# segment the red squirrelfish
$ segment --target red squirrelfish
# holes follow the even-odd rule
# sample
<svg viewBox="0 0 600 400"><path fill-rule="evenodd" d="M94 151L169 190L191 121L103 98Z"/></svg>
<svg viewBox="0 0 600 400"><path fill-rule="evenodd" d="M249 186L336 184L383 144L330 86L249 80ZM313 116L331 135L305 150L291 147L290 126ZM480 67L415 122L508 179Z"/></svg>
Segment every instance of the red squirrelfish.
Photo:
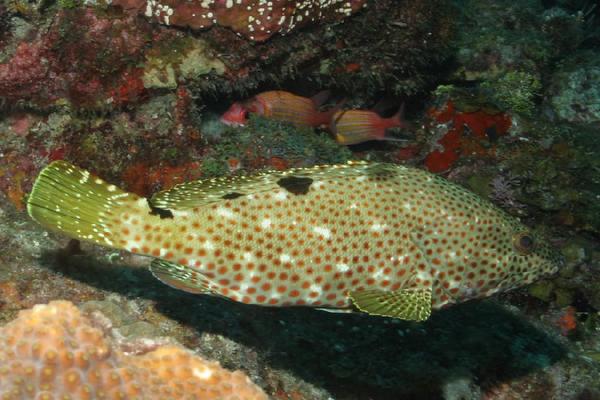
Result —
<svg viewBox="0 0 600 400"><path fill-rule="evenodd" d="M332 117L329 126L331 131L334 135L337 142L344 145L351 145L373 140L396 140L385 136L387 129L395 127L405 127L406 125L402 118L402 108L395 115L389 118L383 118L374 111L364 110L344 110L335 112Z"/></svg>
<svg viewBox="0 0 600 400"><path fill-rule="evenodd" d="M45 227L96 244L154 257L150 267L153 274L167 285L189 292L216 295L245 303L274 306L306 305L322 308L351 308L371 314L411 320L427 320L432 309L521 286L557 270L561 261L555 250L539 235L494 205L459 186L425 171L394 164L356 162L260 173L256 175L208 179L181 184L147 199L124 191L67 162L57 160L40 172L28 201L28 211L31 217Z"/></svg>
<svg viewBox="0 0 600 400"><path fill-rule="evenodd" d="M319 111L319 107L324 100L325 92L312 98L301 97L285 91L268 91L259 94L246 101L233 103L231 107L225 112L221 118L222 122L229 125L242 126L246 124L248 113L254 113L268 118L291 123L297 126L301 126L318 127L322 125L328 125L332 115L338 108L323 112Z"/></svg>

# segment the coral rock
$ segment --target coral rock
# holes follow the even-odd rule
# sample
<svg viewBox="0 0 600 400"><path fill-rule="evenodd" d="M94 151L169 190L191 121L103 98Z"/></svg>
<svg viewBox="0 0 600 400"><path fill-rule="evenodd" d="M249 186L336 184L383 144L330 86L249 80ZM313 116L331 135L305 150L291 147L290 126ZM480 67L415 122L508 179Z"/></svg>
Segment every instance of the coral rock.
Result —
<svg viewBox="0 0 600 400"><path fill-rule="evenodd" d="M301 26L314 22L324 20L335 20L347 17L362 8L367 0L275 0L269 1L261 0L115 0L111 4L118 5L127 10L135 10L163 24L190 27L196 29L208 28L215 24L227 27L239 34L256 41L264 41L276 33L286 34Z"/></svg>
<svg viewBox="0 0 600 400"><path fill-rule="evenodd" d="M47 29L36 32L30 40L19 43L13 55L0 65L0 98L13 103L23 102L36 107L46 107L59 104L72 104L75 108L98 109L106 109L138 101L144 96L144 86L142 80L142 70L136 67L143 59L143 53L151 38L152 27L145 21L139 21L131 15L121 18L114 18L104 15L97 15L92 8L79 8L74 10L60 11L55 18L55 22Z"/></svg>
<svg viewBox="0 0 600 400"><path fill-rule="evenodd" d="M66 301L55 301L45 305L37 305L32 309L21 312L18 318L0 329L0 399L7 399L92 399L96 398L115 399L267 399L266 395L240 371L230 372L220 367L219 363L207 361L178 346L170 345L164 346L142 355L127 355L113 346L111 340L71 303Z"/></svg>

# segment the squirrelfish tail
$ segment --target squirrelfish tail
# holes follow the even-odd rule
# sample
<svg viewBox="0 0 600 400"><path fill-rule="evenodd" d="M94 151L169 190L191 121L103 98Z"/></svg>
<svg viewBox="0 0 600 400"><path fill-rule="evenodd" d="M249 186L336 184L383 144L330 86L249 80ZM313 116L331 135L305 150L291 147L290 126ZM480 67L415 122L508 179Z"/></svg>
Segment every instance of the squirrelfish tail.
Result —
<svg viewBox="0 0 600 400"><path fill-rule="evenodd" d="M400 107L394 115L389 119L390 123L390 127L400 127L402 128L407 127L407 124L404 117L405 109L405 103L402 103Z"/></svg>
<svg viewBox="0 0 600 400"><path fill-rule="evenodd" d="M63 233L71 237L92 242L104 246L121 249L126 247L124 241L120 240L121 232L121 224L123 219L135 214L148 214L150 209L145 200L134 194L126 192L94 176L87 171L63 161L55 161L42 170L35 182L27 203L28 214L37 222L49 229Z"/></svg>

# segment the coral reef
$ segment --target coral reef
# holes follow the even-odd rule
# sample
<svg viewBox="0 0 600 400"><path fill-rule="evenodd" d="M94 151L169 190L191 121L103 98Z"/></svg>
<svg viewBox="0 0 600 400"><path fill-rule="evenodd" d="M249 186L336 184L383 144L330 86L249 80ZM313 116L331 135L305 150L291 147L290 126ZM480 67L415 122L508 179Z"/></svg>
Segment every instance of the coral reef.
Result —
<svg viewBox="0 0 600 400"><path fill-rule="evenodd" d="M559 48L553 42L554 36L542 29L542 25L549 22L543 19L544 8L541 1L524 1L516 5L508 0L494 1L489 0L481 1L466 0L460 2L462 23L466 28L460 30L456 51L458 66L453 73L458 78L470 81L481 81L498 79L513 71L538 76L545 65L555 56L559 54Z"/></svg>
<svg viewBox="0 0 600 400"><path fill-rule="evenodd" d="M133 10L164 24L199 29L207 28L215 24L227 27L251 40L258 41L264 41L276 33L287 34L298 28L317 21L326 20L330 21L347 17L359 10L366 4L366 0L333 0L324 2L316 0L275 0L271 2L256 0L199 0L189 1L167 0L160 1L152 0L114 0L111 4L118 5L127 10Z"/></svg>
<svg viewBox="0 0 600 400"><path fill-rule="evenodd" d="M203 172L208 176L216 176L238 171L239 172L263 168L278 169L332 163L342 163L352 158L352 153L344 146L337 144L327 133L315 133L313 129L298 127L289 124L266 119L258 116L251 116L247 127L239 128L225 127L221 125L214 127L211 131L208 127L204 128L210 140L216 142L207 153L202 166Z"/></svg>
<svg viewBox="0 0 600 400"><path fill-rule="evenodd" d="M316 71L311 71L308 77L326 87L340 88L349 93L360 93L360 99L355 99L357 106L363 106L381 99L382 93L395 100L413 96L429 89L437 74L436 70L443 69L443 64L452 54L451 50L456 33L455 26L458 11L450 2L440 1L406 1L399 4L393 0L380 0L373 3L362 13L354 17L351 22L341 27L331 42L327 44L328 52L318 60Z"/></svg>
<svg viewBox="0 0 600 400"><path fill-rule="evenodd" d="M489 91L489 96L501 109L511 111L517 114L531 115L535 109L535 100L540 94L542 87L540 78L526 72L518 71L511 71L495 79L486 81L482 83L481 87L485 90Z"/></svg>
<svg viewBox="0 0 600 400"><path fill-rule="evenodd" d="M372 102L384 92L397 96L417 93L430 83L432 77L428 72L449 56L449 44L452 37L450 7L447 2L410 0L398 8L392 0L386 0L353 16L351 24L319 25L308 31L273 38L263 43L255 44L222 29L213 29L194 35L159 25L153 25L131 13L121 12L118 7L98 4L93 7L79 6L40 8L33 25L7 13L6 36L12 38L0 56L0 97L12 108L31 108L45 112L66 106L73 109L108 112L133 107L166 89L173 91L184 82L194 97L206 102L208 95L222 99L232 93L245 95L262 85L280 85L284 82L311 90L298 80L310 81L315 90L325 87L365 92ZM361 6L361 0L341 3L327 2L332 9L341 4L350 9ZM239 15L226 8L226 1L213 3L227 15ZM233 10L246 5L240 15L248 12L246 2L231 1ZM296 8L304 13L313 9L311 1ZM292 1L278 1L273 7L279 8ZM395 85L384 84L387 79L394 79ZM293 6L285 12L296 12ZM188 2L181 6L195 5Z"/></svg>
<svg viewBox="0 0 600 400"><path fill-rule="evenodd" d="M266 395L241 372L228 372L217 363L207 361L178 346L169 345L161 346L144 354L126 355L117 348L113 348L109 339L71 303L66 301L54 301L46 305L36 305L33 309L20 312L18 318L0 329L0 395L4 399L72 398L82 399L105 398L110 399L137 398L186 399L267 399Z"/></svg>
<svg viewBox="0 0 600 400"><path fill-rule="evenodd" d="M394 399L398 398L591 399L600 397L600 249L598 61L600 7L586 0L482 0L382 0L350 3L352 16L333 12L342 2L333 3L317 22L303 17L298 25L277 25L282 6L299 4L290 0L276 2L259 16L258 0L207 1L199 16L213 12L213 19L177 19L203 2L117 0L111 5L101 0L12 0L0 6L0 302L0 323L12 321L20 310L57 299L71 299L85 312L107 345L112 345L109 360L140 360L165 343L147 337L169 337L233 370L243 370L274 399ZM272 309L245 307L215 298L183 294L161 285L146 271L147 259L77 243L38 228L22 210L34 176L50 161L65 158L143 196L191 179L357 159L400 162L434 170L484 196L533 227L543 229L564 253L567 265L556 275L524 290L469 304L437 312L428 323L418 325L355 315L340 315L305 309ZM337 145L330 135L254 118L245 129L229 129L218 122L218 115L233 102L273 88L310 96L325 88L332 92L331 105L345 97L344 107L370 108L380 100L391 108L404 102L411 127L396 135L406 141L367 143L348 148ZM127 364L133 370L145 370L142 365ZM300 7L283 12L298 15ZM179 353L187 362L195 356ZM151 16L143 18L149 3ZM98 311L110 320L97 319Z"/></svg>
<svg viewBox="0 0 600 400"><path fill-rule="evenodd" d="M574 55L564 62L553 74L547 95L549 99L549 103L559 119L571 122L600 123L600 58L594 50L588 50Z"/></svg>
<svg viewBox="0 0 600 400"><path fill-rule="evenodd" d="M92 9L80 8L72 10L64 10L59 12L55 21L47 31L38 31L36 40L20 42L11 58L5 63L0 65L0 91L4 100L11 102L13 107L20 104L41 107L72 105L75 108L86 108L103 109L121 105L137 100L143 95L144 87L141 78L141 70L136 67L136 62L140 61L143 49L150 39L150 30L133 17L118 19L98 15Z"/></svg>

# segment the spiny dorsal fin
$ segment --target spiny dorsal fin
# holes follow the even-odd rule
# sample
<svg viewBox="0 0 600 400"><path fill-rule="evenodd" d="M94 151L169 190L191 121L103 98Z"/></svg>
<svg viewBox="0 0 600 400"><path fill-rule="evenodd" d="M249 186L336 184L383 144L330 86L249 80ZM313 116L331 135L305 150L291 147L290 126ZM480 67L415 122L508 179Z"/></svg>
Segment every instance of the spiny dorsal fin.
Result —
<svg viewBox="0 0 600 400"><path fill-rule="evenodd" d="M159 259L154 259L151 263L150 270L155 277L167 285L176 289L196 294L214 294L213 290L210 288L211 284L209 280L200 273L186 266Z"/></svg>
<svg viewBox="0 0 600 400"><path fill-rule="evenodd" d="M252 194L270 191L276 191L282 188L287 190L296 195L308 192L311 181L321 181L362 175L385 174L394 174L405 167L397 165L380 163L374 163L351 161L346 164L332 165L323 165L305 168L296 168L283 171L267 171L255 175L245 176L221 177L190 182L177 185L171 189L158 193L149 201L152 208L179 210L183 210L229 199L235 199ZM298 182L305 186L296 191ZM286 187L290 182L294 184L293 187Z"/></svg>
<svg viewBox="0 0 600 400"><path fill-rule="evenodd" d="M349 296L358 309L371 315L376 315L397 318L406 320L421 321L428 319L431 313L431 305L432 293L431 288L410 288L394 291L385 291L376 289L350 292Z"/></svg>

